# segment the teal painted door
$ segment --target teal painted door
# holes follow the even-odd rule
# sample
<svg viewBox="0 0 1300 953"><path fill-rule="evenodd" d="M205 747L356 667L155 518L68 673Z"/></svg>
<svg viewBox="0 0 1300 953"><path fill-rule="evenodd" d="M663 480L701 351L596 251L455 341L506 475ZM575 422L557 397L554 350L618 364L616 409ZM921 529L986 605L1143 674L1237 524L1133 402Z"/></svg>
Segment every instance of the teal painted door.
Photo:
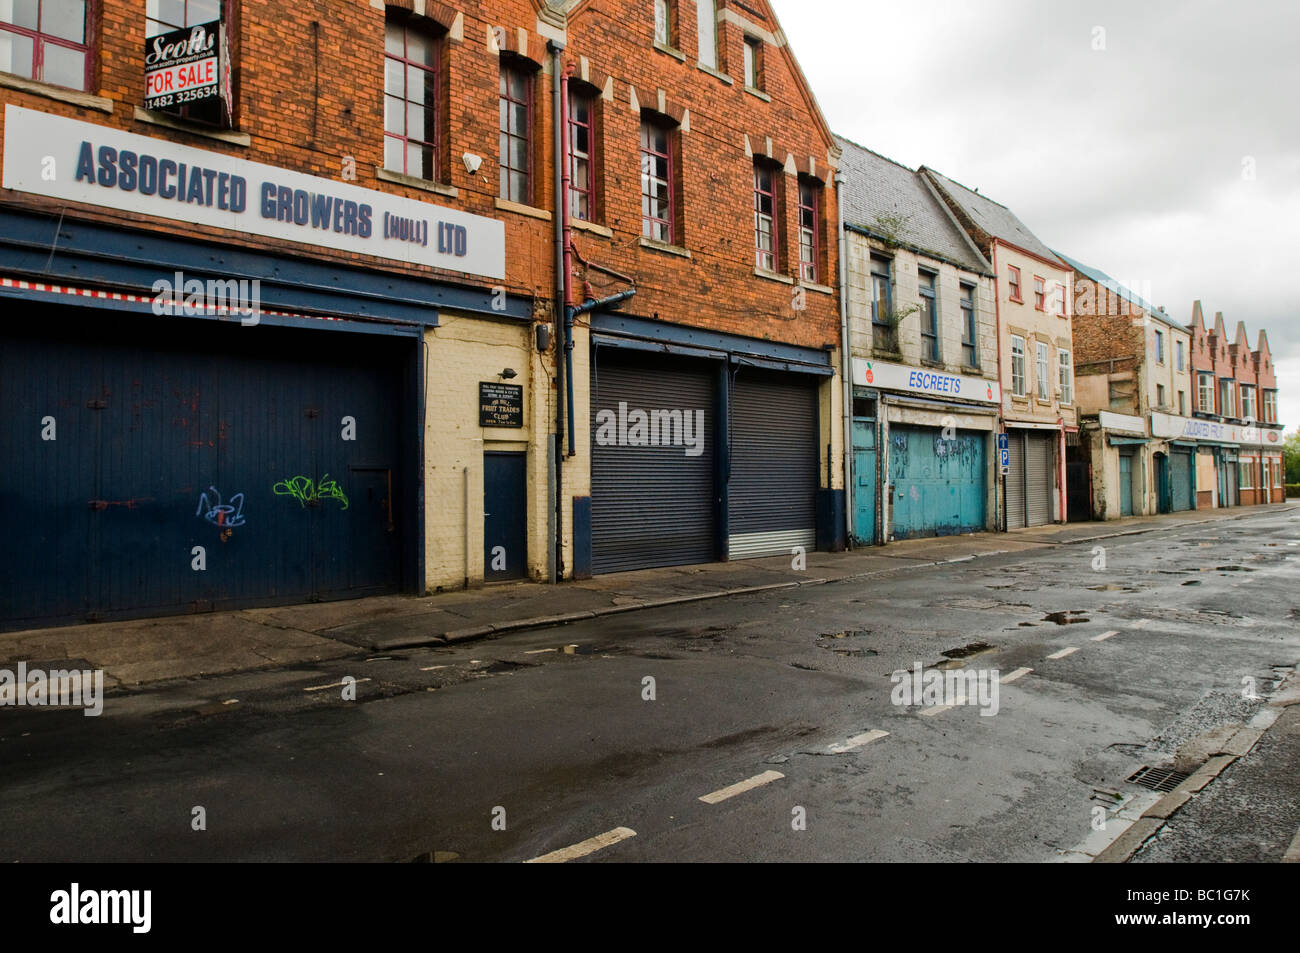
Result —
<svg viewBox="0 0 1300 953"><path fill-rule="evenodd" d="M889 438L889 462L891 511L890 522L892 537L896 539L949 535L985 530L986 494L986 436L981 433L957 431L952 439L944 440L940 429L898 425L891 428Z"/></svg>
<svg viewBox="0 0 1300 953"><path fill-rule="evenodd" d="M853 424L854 510L854 533L856 542L868 545L875 543L877 483L876 476L876 425L874 420L855 420Z"/></svg>
<svg viewBox="0 0 1300 953"><path fill-rule="evenodd" d="M1121 451L1119 457L1119 474L1120 508L1121 516L1133 516L1132 486L1132 474L1133 456L1131 451Z"/></svg>
<svg viewBox="0 0 1300 953"><path fill-rule="evenodd" d="M1186 451L1174 449L1169 456L1169 474L1171 508L1174 512L1195 509L1195 500L1193 485L1192 454Z"/></svg>

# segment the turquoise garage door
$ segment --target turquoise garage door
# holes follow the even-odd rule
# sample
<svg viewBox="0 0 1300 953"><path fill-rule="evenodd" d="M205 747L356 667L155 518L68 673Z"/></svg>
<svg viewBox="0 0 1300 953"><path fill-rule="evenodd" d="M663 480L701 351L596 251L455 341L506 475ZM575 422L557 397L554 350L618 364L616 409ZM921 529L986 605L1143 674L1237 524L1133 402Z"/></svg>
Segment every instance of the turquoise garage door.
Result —
<svg viewBox="0 0 1300 953"><path fill-rule="evenodd" d="M983 530L986 525L986 436L978 432L956 431L953 439L944 440L940 428L895 425L890 428L888 446L891 510L890 518L891 536L896 539L949 535Z"/></svg>

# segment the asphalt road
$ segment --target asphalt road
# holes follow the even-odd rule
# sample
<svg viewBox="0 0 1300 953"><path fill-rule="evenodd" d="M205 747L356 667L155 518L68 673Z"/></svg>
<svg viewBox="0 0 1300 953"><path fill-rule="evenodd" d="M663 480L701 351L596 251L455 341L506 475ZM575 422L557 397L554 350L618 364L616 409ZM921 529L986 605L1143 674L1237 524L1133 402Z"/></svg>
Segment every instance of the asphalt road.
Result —
<svg viewBox="0 0 1300 953"><path fill-rule="evenodd" d="M1300 659L1300 515L1275 510L1227 522L1169 528L1105 541L974 559L871 578L635 612L490 641L164 685L107 698L104 714L13 708L0 710L0 861L205 860L407 860L427 855L471 861L526 861L615 830L609 844L579 859L595 861L1050 861L1111 835L1093 828L1151 793L1125 780L1143 765L1193 769L1223 736L1251 719ZM1213 860L1249 826L1249 858L1277 860L1300 824L1295 797L1224 799L1227 774L1194 800L1163 849L1154 841L1138 859ZM996 715L988 701L945 709L894 703L892 673L918 664L1021 676L999 686ZM1265 735L1270 767L1252 781L1260 792L1297 771L1300 745ZM700 798L760 775L764 783L710 804ZM344 699L344 679L357 678L355 700Z"/></svg>

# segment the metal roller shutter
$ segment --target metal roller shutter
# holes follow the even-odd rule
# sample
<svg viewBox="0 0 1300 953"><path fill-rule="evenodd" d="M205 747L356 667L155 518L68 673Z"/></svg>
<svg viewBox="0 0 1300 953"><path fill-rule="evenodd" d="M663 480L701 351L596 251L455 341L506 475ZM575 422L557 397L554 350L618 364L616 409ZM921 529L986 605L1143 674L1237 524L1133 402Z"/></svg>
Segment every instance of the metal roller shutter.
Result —
<svg viewBox="0 0 1300 953"><path fill-rule="evenodd" d="M1043 525L1052 522L1051 500L1053 490L1054 434L1026 433L1027 442L1025 487L1026 495L1027 522L1029 526Z"/></svg>
<svg viewBox="0 0 1300 953"><path fill-rule="evenodd" d="M16 325L0 345L0 406L51 408L58 436L35 451L19 427L0 427L0 503L24 542L23 555L4 560L0 590L0 627L276 604L394 592L400 587L402 528L412 520L402 507L401 439L403 363L413 347L409 341L333 332L260 327L255 332L224 322L165 319L128 325L120 315L47 308ZM356 420L355 440L340 440L340 422L346 416Z"/></svg>
<svg viewBox="0 0 1300 953"><path fill-rule="evenodd" d="M940 429L915 426L894 425L890 430L889 450L891 493L891 537L898 539L949 535L984 530L985 508L985 437L981 433L958 431L951 440L944 440Z"/></svg>
<svg viewBox="0 0 1300 953"><path fill-rule="evenodd" d="M1016 529L1025 527L1025 476L1026 442L1024 433L1012 431L1008 433L1011 461L1005 481L1005 503L1008 529Z"/></svg>
<svg viewBox="0 0 1300 953"><path fill-rule="evenodd" d="M1194 502L1191 479L1192 453L1174 448L1169 455L1170 469L1171 508L1174 512L1194 509Z"/></svg>
<svg viewBox="0 0 1300 953"><path fill-rule="evenodd" d="M736 559L790 553L793 547L815 548L815 503L818 480L818 416L817 391L806 381L743 368L734 376L731 391L730 429L731 467L729 486L729 558Z"/></svg>
<svg viewBox="0 0 1300 953"><path fill-rule="evenodd" d="M685 363L628 358L604 347L595 352L591 403L592 421L592 569L597 573L713 561L716 557L714 519L714 379L708 368L695 368ZM601 411L610 411L615 419L625 421L624 436L601 442ZM649 426L637 431L635 411L650 415L657 410L656 445L649 445ZM686 447L686 414L690 414L690 437L699 445ZM695 429L701 419L704 424L702 436ZM680 430L674 430L676 420L683 421ZM657 439L666 428L667 440Z"/></svg>

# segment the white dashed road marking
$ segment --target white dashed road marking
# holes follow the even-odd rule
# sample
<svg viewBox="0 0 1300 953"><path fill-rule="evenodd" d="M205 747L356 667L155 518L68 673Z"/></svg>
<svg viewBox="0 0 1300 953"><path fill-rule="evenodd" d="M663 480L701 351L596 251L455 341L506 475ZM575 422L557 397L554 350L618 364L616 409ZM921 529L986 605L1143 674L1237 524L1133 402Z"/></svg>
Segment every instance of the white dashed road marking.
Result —
<svg viewBox="0 0 1300 953"><path fill-rule="evenodd" d="M1007 684L1015 681L1032 672L1032 668L1023 667L1015 670L1007 675L1000 678L1000 684Z"/></svg>
<svg viewBox="0 0 1300 953"><path fill-rule="evenodd" d="M876 729L855 736L844 742L830 745L828 749L831 754L840 754L863 746L888 735L887 731Z"/></svg>
<svg viewBox="0 0 1300 953"><path fill-rule="evenodd" d="M636 832L627 827L619 827L565 848L550 852L528 861L525 863L561 863L587 855L632 837L636 836Z"/></svg>
<svg viewBox="0 0 1300 953"><path fill-rule="evenodd" d="M1108 631L1095 636L1091 637L1090 641L1098 642L1106 640L1119 634L1118 630L1111 630L1113 631Z"/></svg>
<svg viewBox="0 0 1300 953"><path fill-rule="evenodd" d="M779 772L770 770L763 773L700 797L699 800L710 804L714 804L785 777Z"/></svg>
<svg viewBox="0 0 1300 953"><path fill-rule="evenodd" d="M1079 647L1068 647L1046 656L1049 659L1060 659L1079 651Z"/></svg>

